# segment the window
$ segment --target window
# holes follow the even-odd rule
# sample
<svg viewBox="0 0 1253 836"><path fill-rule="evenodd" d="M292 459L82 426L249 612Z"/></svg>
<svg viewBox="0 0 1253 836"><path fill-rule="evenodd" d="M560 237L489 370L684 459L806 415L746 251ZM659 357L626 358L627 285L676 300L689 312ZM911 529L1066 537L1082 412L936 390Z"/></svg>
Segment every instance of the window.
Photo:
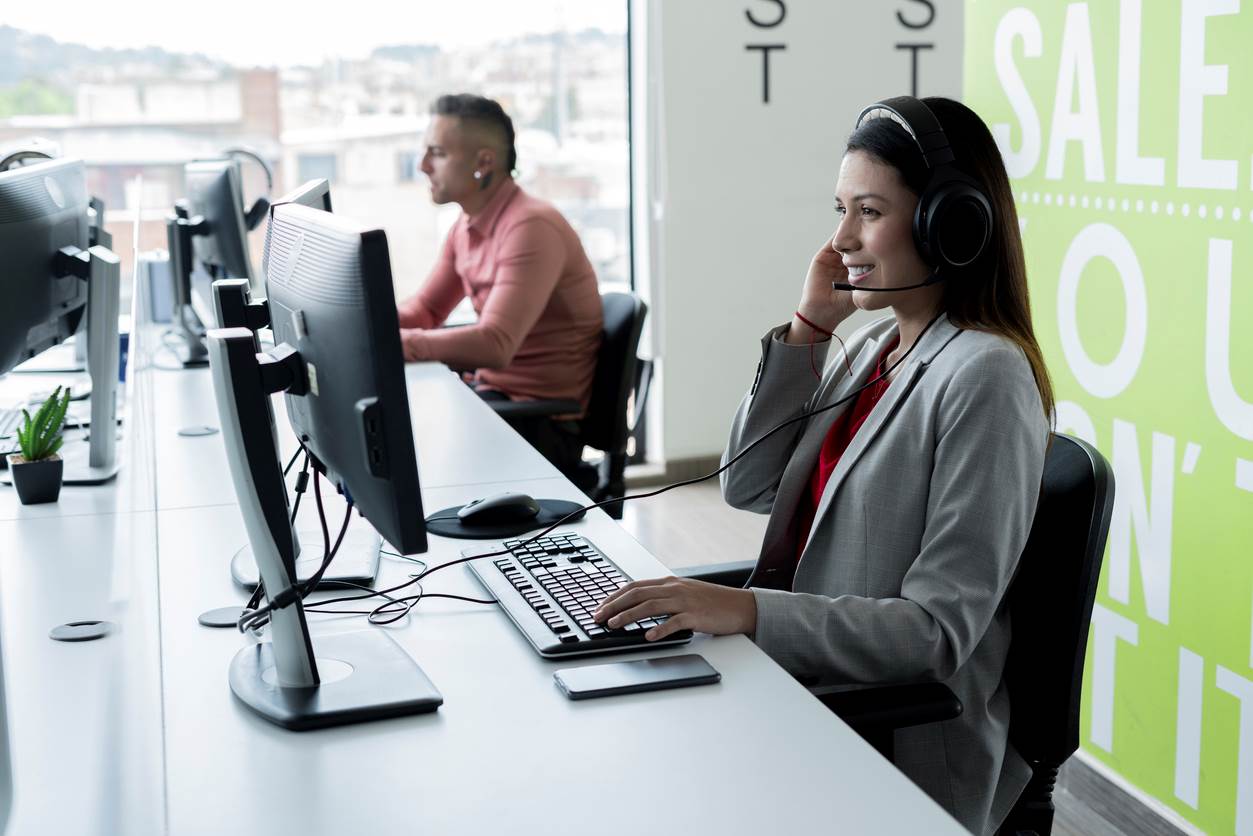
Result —
<svg viewBox="0 0 1253 836"><path fill-rule="evenodd" d="M333 184L338 182L337 171L337 158L335 154L298 154L297 159L297 177L293 184L294 186L312 179L326 179Z"/></svg>
<svg viewBox="0 0 1253 836"><path fill-rule="evenodd" d="M140 250L165 248L164 217L183 192L182 163L243 144L261 155L274 167L275 197L313 177L329 178L336 212L388 230L397 295L408 296L421 285L458 210L433 206L419 166L429 105L443 92L475 92L499 100L516 123L519 184L560 208L580 235L602 282L628 283L630 274L626 20L626 0L589 0L577 4L555 0L466 0L432 13L398 15L384 0L356 0L352 16L313 14L294 17L280 6L225 0L195 12L194 24L151 14L85 21L43 3L8 9L0 31L0 152L35 142L89 162L89 187L107 202L107 220L129 277L132 224L142 210ZM245 203L264 193L265 179L259 165L244 162ZM260 265L261 230L251 234L255 265Z"/></svg>
<svg viewBox="0 0 1253 836"><path fill-rule="evenodd" d="M421 175L419 168L421 157L416 151L404 150L397 153L397 182L412 182L418 180Z"/></svg>

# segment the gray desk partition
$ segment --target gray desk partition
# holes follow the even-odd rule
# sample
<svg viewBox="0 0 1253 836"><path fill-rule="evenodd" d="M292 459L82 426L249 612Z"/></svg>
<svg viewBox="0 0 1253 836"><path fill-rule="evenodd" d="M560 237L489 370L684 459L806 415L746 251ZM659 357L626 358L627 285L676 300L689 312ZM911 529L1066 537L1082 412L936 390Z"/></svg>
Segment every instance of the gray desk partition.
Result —
<svg viewBox="0 0 1253 836"><path fill-rule="evenodd" d="M14 770L13 833L327 834L340 833L635 833L647 829L697 833L961 833L959 826L744 637L698 637L684 652L701 652L724 676L719 685L571 703L551 683L554 668L605 660L549 662L536 655L497 607L428 598L404 621L388 629L442 691L446 703L433 714L304 733L284 731L255 717L232 698L226 679L228 663L247 636L197 625L198 612L244 598L228 576L229 557L245 540L218 439L178 437L179 425L214 421L207 373L147 370L149 385L130 406L138 431L122 448L123 456L149 457L154 489L147 506L137 497L97 499L67 499L38 515L14 508L15 500L0 491L0 598ZM578 501L582 495L445 369L427 363L408 369L424 506L432 511L504 489ZM596 510L572 528L591 539L639 578L665 573L661 564L606 515ZM48 628L88 611L119 621L120 630L102 641L70 646L47 640ZM424 591L480 596L484 593L463 566L430 575ZM361 617L310 615L315 647L318 635L363 627ZM456 558L466 542L432 536L424 561L433 564ZM400 583L415 569L407 560L384 558L379 586ZM331 497L327 515L337 522L343 506ZM145 466L122 468L142 483ZM300 518L314 519L310 496Z"/></svg>

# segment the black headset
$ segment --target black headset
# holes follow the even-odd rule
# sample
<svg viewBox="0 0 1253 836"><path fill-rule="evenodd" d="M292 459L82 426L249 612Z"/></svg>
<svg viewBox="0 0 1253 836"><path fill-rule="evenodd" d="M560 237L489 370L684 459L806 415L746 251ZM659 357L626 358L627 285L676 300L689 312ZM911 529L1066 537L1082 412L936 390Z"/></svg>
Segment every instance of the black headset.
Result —
<svg viewBox="0 0 1253 836"><path fill-rule="evenodd" d="M253 231L267 215L271 202L270 197L273 190L273 174L270 166L261 155L247 148L241 147L231 147L222 152L227 158L235 158L240 157L249 159L257 163L261 168L264 174L266 182L266 194L257 198L245 213L246 230ZM243 185L241 181L240 185L241 191Z"/></svg>
<svg viewBox="0 0 1253 836"><path fill-rule="evenodd" d="M857 129L870 119L889 118L901 125L918 145L930 174L914 214L912 230L916 248L939 275L949 269L970 266L985 252L991 240L994 223L992 205L980 184L957 167L954 154L938 119L925 103L912 96L900 96L882 100L863 109L856 122Z"/></svg>
<svg viewBox="0 0 1253 836"><path fill-rule="evenodd" d="M20 149L9 154L0 159L0 172L7 171L13 168L28 164L33 160L49 160L54 159L52 155L44 151L35 149Z"/></svg>

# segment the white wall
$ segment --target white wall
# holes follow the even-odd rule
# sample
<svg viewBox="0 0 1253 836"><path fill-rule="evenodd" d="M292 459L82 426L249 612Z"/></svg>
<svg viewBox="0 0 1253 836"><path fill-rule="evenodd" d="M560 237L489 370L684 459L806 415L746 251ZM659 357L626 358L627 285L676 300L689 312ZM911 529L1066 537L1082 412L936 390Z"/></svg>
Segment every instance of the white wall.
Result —
<svg viewBox="0 0 1253 836"><path fill-rule="evenodd" d="M961 95L962 2L958 0L738 0L638 0L632 5L636 182L637 283L654 311L649 345L660 359L651 448L667 461L720 453L734 409L753 379L763 332L791 318L811 256L834 230L833 193L843 146L859 110L876 99L911 92L911 53L896 44L927 43L935 46L918 52L918 95ZM745 48L753 44L785 44L787 49L769 52L769 103L763 102L763 53Z"/></svg>

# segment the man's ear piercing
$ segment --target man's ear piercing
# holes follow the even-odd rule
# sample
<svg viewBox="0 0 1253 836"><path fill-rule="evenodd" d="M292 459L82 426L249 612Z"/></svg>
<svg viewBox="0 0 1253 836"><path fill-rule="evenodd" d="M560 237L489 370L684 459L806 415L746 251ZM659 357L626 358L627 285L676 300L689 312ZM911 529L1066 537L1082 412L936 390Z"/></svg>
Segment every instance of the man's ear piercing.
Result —
<svg viewBox="0 0 1253 836"><path fill-rule="evenodd" d="M479 180L482 178L482 172L476 170L474 173L474 179Z"/></svg>

